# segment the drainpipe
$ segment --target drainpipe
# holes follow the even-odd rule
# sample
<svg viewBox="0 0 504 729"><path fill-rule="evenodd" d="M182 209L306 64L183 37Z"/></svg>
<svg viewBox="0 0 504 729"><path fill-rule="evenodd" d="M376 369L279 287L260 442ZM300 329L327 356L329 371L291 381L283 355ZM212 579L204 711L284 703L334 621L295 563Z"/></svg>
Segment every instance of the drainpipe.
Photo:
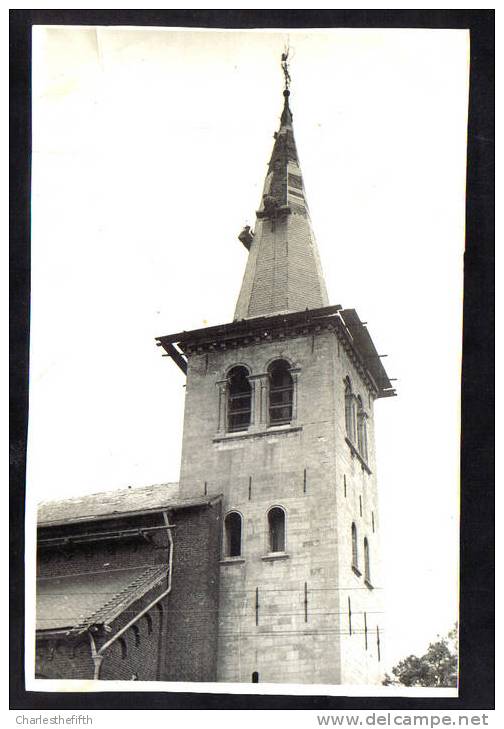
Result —
<svg viewBox="0 0 504 729"><path fill-rule="evenodd" d="M153 600L148 606L143 609L132 619L127 623L109 640L105 643L97 650L95 640L90 631L87 631L90 639L91 651L94 664L94 680L99 680L101 667L105 651L134 624L154 607L159 602L167 596L171 592L172 576L173 548L173 539L170 528L167 528L168 539L169 543L169 557L167 577L168 577L167 589ZM167 511L163 511L163 518L166 526L169 527Z"/></svg>
<svg viewBox="0 0 504 729"><path fill-rule="evenodd" d="M92 634L89 630L88 632L91 649L91 654L94 665L94 671L93 680L98 680L100 675L101 665L103 660L103 656L98 653L96 649L96 643Z"/></svg>

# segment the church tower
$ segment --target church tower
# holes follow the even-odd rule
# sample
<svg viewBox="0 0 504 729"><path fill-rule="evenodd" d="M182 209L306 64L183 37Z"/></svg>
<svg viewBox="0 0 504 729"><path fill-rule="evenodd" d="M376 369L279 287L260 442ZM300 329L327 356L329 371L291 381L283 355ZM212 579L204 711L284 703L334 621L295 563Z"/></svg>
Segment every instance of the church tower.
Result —
<svg viewBox="0 0 504 729"><path fill-rule="evenodd" d="M337 684L372 684L381 682L382 610L379 547L380 526L375 463L374 400L395 394L367 330L354 309L330 306L311 222L294 137L286 56L282 57L286 85L282 111L253 232L247 226L238 237L249 253L233 323L159 337L158 342L187 375L180 487L181 496L223 495L217 680L228 682L261 682Z"/></svg>

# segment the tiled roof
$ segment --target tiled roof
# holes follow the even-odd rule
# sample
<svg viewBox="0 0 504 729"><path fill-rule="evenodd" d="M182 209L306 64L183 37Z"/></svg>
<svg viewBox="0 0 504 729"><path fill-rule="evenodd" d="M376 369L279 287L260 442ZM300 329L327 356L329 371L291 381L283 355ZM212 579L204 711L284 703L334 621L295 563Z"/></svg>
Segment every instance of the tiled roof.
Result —
<svg viewBox="0 0 504 729"><path fill-rule="evenodd" d="M167 565L162 565L144 566L99 571L92 571L60 576L51 576L37 579L37 609L36 624L37 630L66 630L78 632L96 624L109 624L128 607L160 583L167 575Z"/></svg>
<svg viewBox="0 0 504 729"><path fill-rule="evenodd" d="M88 495L64 500L43 502L38 505L38 526L54 526L62 524L103 519L153 511L158 511L164 508L173 509L181 509L193 506L203 506L213 502L215 497L206 496L190 498L181 498L178 494L178 483L166 483L143 487L123 489L119 490Z"/></svg>

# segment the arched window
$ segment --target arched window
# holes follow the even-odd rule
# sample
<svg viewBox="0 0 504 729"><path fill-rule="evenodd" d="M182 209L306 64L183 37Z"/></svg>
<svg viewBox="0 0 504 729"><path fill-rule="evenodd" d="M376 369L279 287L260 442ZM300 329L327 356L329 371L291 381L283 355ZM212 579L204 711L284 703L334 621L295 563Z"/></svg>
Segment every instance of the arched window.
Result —
<svg viewBox="0 0 504 729"><path fill-rule="evenodd" d="M242 529L242 516L237 512L231 512L226 515L224 524L225 528L225 557L237 557L241 555Z"/></svg>
<svg viewBox="0 0 504 729"><path fill-rule="evenodd" d="M269 510L268 514L269 548L270 552L285 552L285 513L283 509L279 507L274 507Z"/></svg>
<svg viewBox="0 0 504 729"><path fill-rule="evenodd" d="M352 567L358 571L358 550L357 529L355 523L352 523L351 529L352 547Z"/></svg>
<svg viewBox="0 0 504 729"><path fill-rule="evenodd" d="M364 540L364 570L365 568L364 576L366 582L371 583L370 568L370 562L369 545L367 537Z"/></svg>
<svg viewBox="0 0 504 729"><path fill-rule="evenodd" d="M284 360L276 360L268 367L269 379L269 420L271 425L280 425L290 423L292 419L293 405L293 379L290 373L290 364Z"/></svg>
<svg viewBox="0 0 504 729"><path fill-rule="evenodd" d="M364 410L362 401L359 395L357 399L358 408L357 421L357 443L358 449L364 460L368 461L367 440L367 416Z"/></svg>
<svg viewBox="0 0 504 729"><path fill-rule="evenodd" d="M258 683L259 681L259 673L256 671L255 670L252 674L252 683Z"/></svg>
<svg viewBox="0 0 504 729"><path fill-rule="evenodd" d="M144 616L147 626L147 633L148 635L152 634L153 630L153 622L152 617L150 613L146 613Z"/></svg>
<svg viewBox="0 0 504 729"><path fill-rule="evenodd" d="M122 637L118 638L118 642L121 648L121 657L124 661L128 656L128 649L126 640Z"/></svg>
<svg viewBox="0 0 504 729"><path fill-rule="evenodd" d="M236 366L231 369L228 375L228 431L233 432L245 430L249 427L251 419L251 386L248 380L248 372L246 368L242 366Z"/></svg>
<svg viewBox="0 0 504 729"><path fill-rule="evenodd" d="M136 625L131 626L131 628L134 635L134 638L135 646L140 646L141 642L141 636L139 627Z"/></svg>
<svg viewBox="0 0 504 729"><path fill-rule="evenodd" d="M345 421L347 437L354 443L356 438L356 433L355 400L352 390L352 388L349 377L345 378Z"/></svg>

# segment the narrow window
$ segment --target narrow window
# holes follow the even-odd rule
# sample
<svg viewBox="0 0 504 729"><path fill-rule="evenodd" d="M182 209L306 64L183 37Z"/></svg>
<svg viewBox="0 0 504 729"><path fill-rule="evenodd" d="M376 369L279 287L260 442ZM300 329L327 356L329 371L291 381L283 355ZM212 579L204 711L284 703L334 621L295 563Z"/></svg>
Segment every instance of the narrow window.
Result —
<svg viewBox="0 0 504 729"><path fill-rule="evenodd" d="M241 547L242 519L240 514L236 512L229 512L225 518L225 557L237 557L241 555Z"/></svg>
<svg viewBox="0 0 504 729"><path fill-rule="evenodd" d="M147 633L148 635L152 634L153 630L153 622L152 617L149 612L144 615L144 616L147 626Z"/></svg>
<svg viewBox="0 0 504 729"><path fill-rule="evenodd" d="M280 507L274 507L268 512L269 546L270 552L281 552L285 551L285 512Z"/></svg>
<svg viewBox="0 0 504 729"><path fill-rule="evenodd" d="M228 432L234 432L246 430L249 427L251 418L251 386L248 380L248 372L246 368L242 366L236 366L229 372L228 379Z"/></svg>
<svg viewBox="0 0 504 729"><path fill-rule="evenodd" d="M367 416L364 410L360 395L357 399L358 412L357 417L357 442L358 450L366 462L368 458L367 445Z"/></svg>
<svg viewBox="0 0 504 729"><path fill-rule="evenodd" d="M375 531L375 524L374 513L373 511L371 515L372 517L372 528L373 534Z"/></svg>
<svg viewBox="0 0 504 729"><path fill-rule="evenodd" d="M349 377L345 378L345 421L347 437L353 442L355 442L356 435L355 414L355 401Z"/></svg>
<svg viewBox="0 0 504 729"><path fill-rule="evenodd" d="M367 428L367 414L363 413L362 421L363 445L363 449L362 453L365 460L368 461L368 451Z"/></svg>
<svg viewBox="0 0 504 729"><path fill-rule="evenodd" d="M293 397L293 380L289 371L290 367L288 363L284 360L277 360L269 366L269 420L271 425L280 425L290 423L292 419Z"/></svg>
<svg viewBox="0 0 504 729"><path fill-rule="evenodd" d="M134 625L130 627L134 635L135 645L136 647L140 646L141 641L140 630L138 626Z"/></svg>
<svg viewBox="0 0 504 729"><path fill-rule="evenodd" d="M363 412L362 400L359 395L357 398L357 414L358 412L357 421L357 445L358 449L361 454L363 453L363 434L362 430Z"/></svg>
<svg viewBox="0 0 504 729"><path fill-rule="evenodd" d="M362 509L362 497L363 496L359 495L359 506L360 516L362 517L363 512Z"/></svg>
<svg viewBox="0 0 504 729"><path fill-rule="evenodd" d="M118 641L121 648L121 657L122 659L126 659L128 655L128 652L126 640L124 638L120 637Z"/></svg>
<svg viewBox="0 0 504 729"><path fill-rule="evenodd" d="M352 545L352 567L358 571L358 548L357 533L357 529L355 523L352 523L351 531Z"/></svg>
<svg viewBox="0 0 504 729"><path fill-rule="evenodd" d="M369 545L367 537L364 540L364 552L365 574L365 581L371 584L370 567L370 562Z"/></svg>
<svg viewBox="0 0 504 729"><path fill-rule="evenodd" d="M252 683L259 683L259 673L256 671L255 670L252 674Z"/></svg>

